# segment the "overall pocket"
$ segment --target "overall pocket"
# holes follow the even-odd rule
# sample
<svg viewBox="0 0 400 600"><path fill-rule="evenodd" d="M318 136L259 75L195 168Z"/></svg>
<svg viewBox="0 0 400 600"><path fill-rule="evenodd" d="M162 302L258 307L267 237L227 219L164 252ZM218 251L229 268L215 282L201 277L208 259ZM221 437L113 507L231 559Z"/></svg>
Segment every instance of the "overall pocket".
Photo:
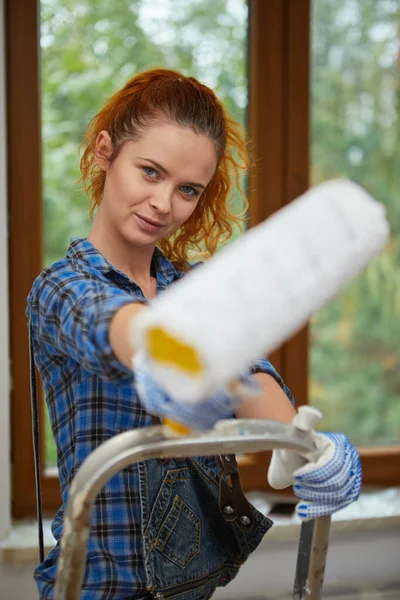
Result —
<svg viewBox="0 0 400 600"><path fill-rule="evenodd" d="M167 463L160 461L147 461L145 470L147 486L147 504L150 509L146 517L146 511L143 511L144 540L150 551L156 550L180 569L186 568L193 559L200 554L202 533L204 529L199 511L198 499L192 487L192 474L186 460L176 461L172 459ZM177 570L169 568L170 572Z"/></svg>
<svg viewBox="0 0 400 600"><path fill-rule="evenodd" d="M153 545L165 556L183 570L195 556L199 554L201 546L200 539L201 524L199 518L180 496L175 495L172 505L160 527L158 535Z"/></svg>

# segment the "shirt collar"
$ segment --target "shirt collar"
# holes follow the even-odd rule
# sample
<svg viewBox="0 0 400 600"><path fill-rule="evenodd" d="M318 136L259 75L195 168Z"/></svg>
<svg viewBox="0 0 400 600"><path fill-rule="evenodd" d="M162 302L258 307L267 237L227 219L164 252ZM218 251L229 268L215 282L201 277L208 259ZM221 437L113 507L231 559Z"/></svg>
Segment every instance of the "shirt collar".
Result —
<svg viewBox="0 0 400 600"><path fill-rule="evenodd" d="M162 279L161 283L170 284L180 276L180 275L175 268L171 262L165 256L161 250L156 246L152 258L152 263L151 267L157 278L158 283Z"/></svg>
<svg viewBox="0 0 400 600"><path fill-rule="evenodd" d="M71 238L69 247L66 253L66 257L80 260L85 262L105 275L111 271L118 273L122 273L110 263L93 245L87 238L75 237ZM169 284L179 277L178 273L171 262L165 256L160 249L156 247L152 259L152 269L158 280L161 278L165 284Z"/></svg>

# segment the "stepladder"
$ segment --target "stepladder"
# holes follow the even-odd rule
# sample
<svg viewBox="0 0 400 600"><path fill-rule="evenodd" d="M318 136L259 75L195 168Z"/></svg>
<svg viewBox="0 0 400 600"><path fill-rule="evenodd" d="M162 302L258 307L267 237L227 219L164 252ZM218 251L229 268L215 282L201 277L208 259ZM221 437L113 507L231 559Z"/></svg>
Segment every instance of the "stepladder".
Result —
<svg viewBox="0 0 400 600"><path fill-rule="evenodd" d="M213 430L205 433L194 433L183 436L171 435L169 428L164 425L152 426L118 434L98 447L86 460L77 472L72 482L64 520L64 530L62 538L56 579L55 600L80 600L87 550L87 544L90 533L90 516L94 501L102 488L115 473L136 462L156 458L183 458L193 456L228 455L279 449L291 450L305 456L315 450L314 442L308 433L300 430L292 425L257 419L237 419L219 422ZM301 524L292 599L297 600L321 600L325 566L329 540L330 520L328 516L306 521Z"/></svg>

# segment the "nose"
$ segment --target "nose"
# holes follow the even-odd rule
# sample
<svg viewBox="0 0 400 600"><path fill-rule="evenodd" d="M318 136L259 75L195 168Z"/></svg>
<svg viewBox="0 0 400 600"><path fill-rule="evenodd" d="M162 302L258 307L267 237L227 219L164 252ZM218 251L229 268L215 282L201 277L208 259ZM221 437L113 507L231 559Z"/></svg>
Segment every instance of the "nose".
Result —
<svg viewBox="0 0 400 600"><path fill-rule="evenodd" d="M159 185L154 189L149 201L149 205L153 208L158 212L162 214L168 214L171 210L172 206L172 202L173 190L168 186Z"/></svg>

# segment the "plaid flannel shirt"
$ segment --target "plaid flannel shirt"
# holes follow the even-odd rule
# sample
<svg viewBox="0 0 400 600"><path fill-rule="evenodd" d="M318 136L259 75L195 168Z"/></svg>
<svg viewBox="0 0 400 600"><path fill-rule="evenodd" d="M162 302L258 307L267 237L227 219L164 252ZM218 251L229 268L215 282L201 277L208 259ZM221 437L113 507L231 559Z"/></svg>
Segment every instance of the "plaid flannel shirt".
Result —
<svg viewBox="0 0 400 600"><path fill-rule="evenodd" d="M151 417L142 409L135 390L132 372L118 361L111 347L108 334L110 323L117 310L129 303L146 301L139 286L107 261L86 238L73 238L64 258L44 269L34 283L28 298L27 315L32 327L34 357L43 382L51 425L57 448L57 463L63 504L53 520L52 529L57 544L34 573L41 599L52 600L57 561L69 486L74 475L88 455L104 441L117 434L130 429L151 425ZM106 484L96 500L92 514L87 563L81 594L81 600L96 600L138 598L146 595L146 581L141 540L141 514L137 466L132 465L117 474ZM158 293L185 274L177 271L157 248L152 260L152 269L157 279ZM293 402L290 392L268 360L262 358L255 366L255 370L265 372L274 377Z"/></svg>

